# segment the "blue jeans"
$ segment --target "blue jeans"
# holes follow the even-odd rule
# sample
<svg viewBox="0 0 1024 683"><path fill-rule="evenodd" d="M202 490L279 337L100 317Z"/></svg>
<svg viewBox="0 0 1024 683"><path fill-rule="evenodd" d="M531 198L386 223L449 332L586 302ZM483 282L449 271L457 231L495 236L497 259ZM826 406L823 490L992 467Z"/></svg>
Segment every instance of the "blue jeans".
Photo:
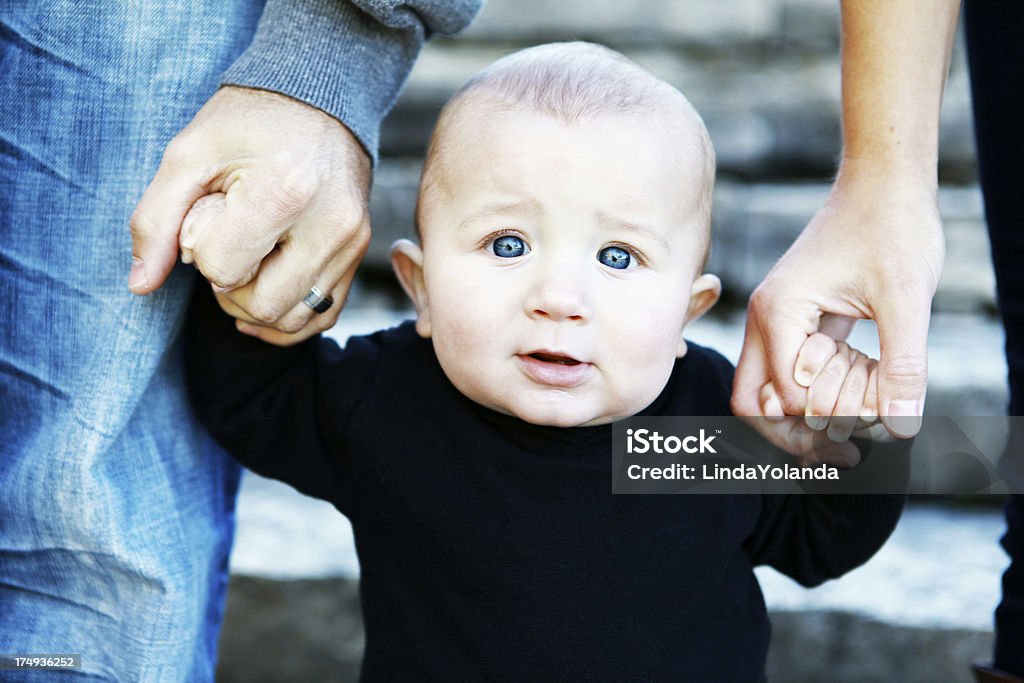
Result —
<svg viewBox="0 0 1024 683"><path fill-rule="evenodd" d="M114 0L17 1L0 3L0 653L82 653L81 678L126 681L212 680L239 471L199 428L185 400L178 335L192 277L179 268L158 293L141 299L129 294L125 283L131 260L128 220L166 145L216 89L218 76L249 43L262 8L260 1L121 2ZM0 678L24 680L24 674L7 671Z"/></svg>

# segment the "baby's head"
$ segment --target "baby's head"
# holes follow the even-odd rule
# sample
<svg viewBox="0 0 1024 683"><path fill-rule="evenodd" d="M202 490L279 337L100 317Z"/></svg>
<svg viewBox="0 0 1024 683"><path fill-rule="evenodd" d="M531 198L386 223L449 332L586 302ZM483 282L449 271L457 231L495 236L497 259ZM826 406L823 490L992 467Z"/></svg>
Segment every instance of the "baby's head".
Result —
<svg viewBox="0 0 1024 683"><path fill-rule="evenodd" d="M681 93L616 52L584 42L546 45L517 52L479 73L450 100L439 117L421 181L417 218L420 246L404 239L391 250L396 274L417 308L417 332L431 339L441 367L457 389L480 405L533 423L566 427L600 424L637 413L651 403L667 384L675 359L685 354L684 326L712 306L721 291L717 277L700 274L708 252L715 155L701 118Z"/></svg>

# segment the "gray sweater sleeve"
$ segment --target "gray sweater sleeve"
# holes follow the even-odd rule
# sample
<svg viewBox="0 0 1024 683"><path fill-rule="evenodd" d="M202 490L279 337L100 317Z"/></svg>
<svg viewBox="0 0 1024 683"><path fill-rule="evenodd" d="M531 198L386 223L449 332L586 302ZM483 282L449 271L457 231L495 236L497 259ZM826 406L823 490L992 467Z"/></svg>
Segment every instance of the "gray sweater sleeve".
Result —
<svg viewBox="0 0 1024 683"><path fill-rule="evenodd" d="M221 78L221 85L237 85L278 92L312 105L343 122L361 142L376 163L380 122L393 105L425 40L435 33L453 34L467 26L477 13L483 0L267 0L252 43Z"/></svg>

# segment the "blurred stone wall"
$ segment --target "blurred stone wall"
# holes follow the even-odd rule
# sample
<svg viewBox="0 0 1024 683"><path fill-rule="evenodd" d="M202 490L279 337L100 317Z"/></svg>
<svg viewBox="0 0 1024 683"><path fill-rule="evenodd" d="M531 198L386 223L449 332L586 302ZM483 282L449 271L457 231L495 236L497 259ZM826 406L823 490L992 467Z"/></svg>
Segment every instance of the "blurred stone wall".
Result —
<svg viewBox="0 0 1024 683"><path fill-rule="evenodd" d="M473 26L459 37L432 42L423 53L396 108L382 128L382 158L373 195L374 236L365 271L379 282L388 282L387 249L395 238L411 235L415 187L426 142L437 114L445 99L473 73L511 51L540 42L579 39L599 42L623 52L683 91L703 115L718 153L718 180L714 211L714 247L709 269L723 277L726 299L741 303L823 202L840 148L839 94L840 90L838 0L692 0L678 1L490 0ZM968 81L962 47L957 46L943 108L940 152L941 204L947 227L948 261L935 306L938 311L984 313L993 309L993 282L976 186Z"/></svg>
<svg viewBox="0 0 1024 683"><path fill-rule="evenodd" d="M364 635L359 609L358 581L342 578L279 581L236 575L232 580L216 678L219 683L288 683L311 680L320 683L354 683L359 677ZM887 624L862 615L831 611L772 612L772 642L767 664L768 680L780 683L938 683L970 683L969 663L992 650L992 634L974 630L915 627Z"/></svg>

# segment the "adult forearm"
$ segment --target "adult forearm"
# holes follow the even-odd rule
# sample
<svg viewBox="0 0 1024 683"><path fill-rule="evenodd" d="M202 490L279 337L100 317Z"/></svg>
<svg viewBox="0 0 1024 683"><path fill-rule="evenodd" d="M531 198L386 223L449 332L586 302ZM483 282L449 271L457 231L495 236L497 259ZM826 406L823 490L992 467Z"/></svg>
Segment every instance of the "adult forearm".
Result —
<svg viewBox="0 0 1024 683"><path fill-rule="evenodd" d="M945 248L937 200L937 158L939 115L960 0L846 0L842 3L843 155L838 176L826 202L750 298L747 332L737 372L732 405L736 414L753 415L779 413L816 416L807 398L807 384L794 376L796 359L804 343L818 330L842 337L855 319L873 319L878 327L880 359L869 382L877 386L877 408L891 434L907 438L918 432L926 394L928 332L931 302L941 277Z"/></svg>
<svg viewBox="0 0 1024 683"><path fill-rule="evenodd" d="M876 172L891 168L932 180L936 173L940 106L949 65L960 0L843 0L842 5L842 41L843 157L840 174L865 167Z"/></svg>

